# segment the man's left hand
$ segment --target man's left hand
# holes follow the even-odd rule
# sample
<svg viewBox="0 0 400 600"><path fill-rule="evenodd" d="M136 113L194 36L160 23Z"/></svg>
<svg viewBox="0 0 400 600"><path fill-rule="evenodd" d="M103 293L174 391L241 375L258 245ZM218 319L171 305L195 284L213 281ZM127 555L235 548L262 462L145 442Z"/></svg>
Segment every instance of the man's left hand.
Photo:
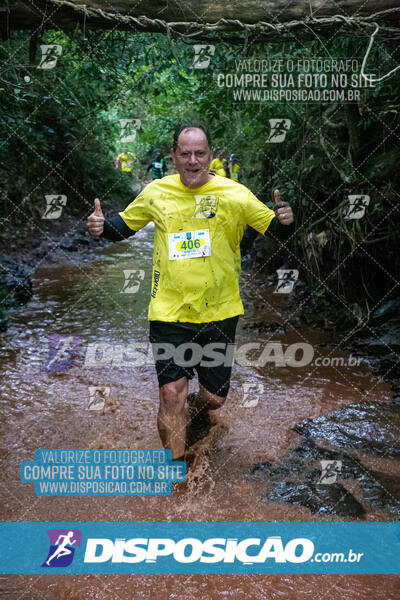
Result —
<svg viewBox="0 0 400 600"><path fill-rule="evenodd" d="M281 201L280 197L280 193L277 188L274 192L275 209L275 213L279 220L281 224L286 225L290 225L294 220L292 209L289 203Z"/></svg>

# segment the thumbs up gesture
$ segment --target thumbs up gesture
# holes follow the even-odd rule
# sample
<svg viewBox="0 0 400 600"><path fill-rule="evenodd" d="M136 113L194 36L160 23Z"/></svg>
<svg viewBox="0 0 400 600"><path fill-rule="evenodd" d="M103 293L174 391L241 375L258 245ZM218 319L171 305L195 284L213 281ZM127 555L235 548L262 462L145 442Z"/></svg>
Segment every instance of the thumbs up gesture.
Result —
<svg viewBox="0 0 400 600"><path fill-rule="evenodd" d="M292 209L288 202L281 201L280 197L280 193L278 189L274 190L275 213L279 220L281 224L286 225L290 225L294 220Z"/></svg>
<svg viewBox="0 0 400 600"><path fill-rule="evenodd" d="M100 199L96 198L94 201L94 212L90 214L87 220L87 225L90 235L94 237L101 236L103 232L104 226L104 216L101 208Z"/></svg>

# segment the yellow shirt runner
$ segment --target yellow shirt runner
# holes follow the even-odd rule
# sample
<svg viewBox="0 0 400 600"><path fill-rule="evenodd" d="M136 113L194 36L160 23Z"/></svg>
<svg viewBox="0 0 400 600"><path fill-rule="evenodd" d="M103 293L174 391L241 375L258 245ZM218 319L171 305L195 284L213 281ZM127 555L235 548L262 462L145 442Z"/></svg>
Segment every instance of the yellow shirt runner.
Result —
<svg viewBox="0 0 400 600"><path fill-rule="evenodd" d="M120 161L121 166L121 170L125 172L131 172L133 168L136 157L132 152L125 152L127 153L122 153L118 155L117 160Z"/></svg>
<svg viewBox="0 0 400 600"><path fill-rule="evenodd" d="M211 170L218 170L223 168L223 163L220 159L216 158L214 158L211 162L209 168Z"/></svg>
<svg viewBox="0 0 400 600"><path fill-rule="evenodd" d="M153 220L155 226L152 284L148 320L201 323L226 319L244 313L239 291L239 279L241 267L240 242L247 224L263 234L276 214L256 198L248 188L231 180L217 175L202 187L194 189L188 188L181 183L178 173L150 183L120 215L128 227L137 231Z"/></svg>
<svg viewBox="0 0 400 600"><path fill-rule="evenodd" d="M239 177L239 173L240 167L237 163L234 163L232 166L232 162L228 164L230 165L229 166L231 174L231 179L237 181L238 181Z"/></svg>

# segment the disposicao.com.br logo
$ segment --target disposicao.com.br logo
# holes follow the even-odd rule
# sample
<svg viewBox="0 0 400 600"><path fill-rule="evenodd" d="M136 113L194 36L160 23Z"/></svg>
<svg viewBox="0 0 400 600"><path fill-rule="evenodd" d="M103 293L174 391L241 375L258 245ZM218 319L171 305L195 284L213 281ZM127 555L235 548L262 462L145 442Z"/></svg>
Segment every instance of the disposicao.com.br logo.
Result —
<svg viewBox="0 0 400 600"><path fill-rule="evenodd" d="M265 539L259 538L247 538L240 540L236 538L210 538L203 540L191 537L183 538L177 541L170 538L118 538L114 540L106 538L88 538L84 558L84 563L105 563L110 561L114 563L157 563L158 559L164 559L168 557L181 564L198 563L240 563L244 565L250 565L264 563L270 561L281 563L330 562L359 562L364 553L355 553L351 548L347 554L343 552L327 553L314 553L314 543L309 538L293 538L284 545L281 536L270 536Z"/></svg>

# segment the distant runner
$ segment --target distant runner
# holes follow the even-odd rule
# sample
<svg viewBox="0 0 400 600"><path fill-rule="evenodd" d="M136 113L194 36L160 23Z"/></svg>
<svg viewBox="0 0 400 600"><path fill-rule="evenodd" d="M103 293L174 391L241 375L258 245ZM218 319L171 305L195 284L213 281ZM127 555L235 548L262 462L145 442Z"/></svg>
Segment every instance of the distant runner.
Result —
<svg viewBox="0 0 400 600"><path fill-rule="evenodd" d="M220 150L216 152L216 158L213 159L210 164L209 169L213 173L217 174L218 170L223 168L223 161L225 157L223 152Z"/></svg>
<svg viewBox="0 0 400 600"><path fill-rule="evenodd" d="M239 173L240 167L238 163L237 162L237 156L233 153L230 158L229 166L231 179L236 181L239 182Z"/></svg>
<svg viewBox="0 0 400 600"><path fill-rule="evenodd" d="M150 183L124 211L105 221L99 199L95 198L95 210L88 218L87 224L91 236L103 236L115 241L128 238L150 222L154 222L155 228L151 298L149 309L150 333L160 391L160 402L157 424L163 446L172 450L173 459L182 460L187 447L205 435L210 427L210 411L220 408L225 402L229 388L233 357L229 350L234 342L238 318L244 311L239 292L240 256L240 241L247 225L276 239L288 239L294 231L294 220L291 207L280 199L279 191L275 190L276 211L271 210L258 200L248 188L230 179L209 173L213 152L209 131L203 124L189 123L179 126L174 134L171 155L178 173ZM194 377L194 370L198 374L199 392L188 397L188 381ZM185 408L188 401L191 417L191 426L186 431ZM189 348L192 358L188 361L182 348ZM210 353L210 345L220 350Z"/></svg>
<svg viewBox="0 0 400 600"><path fill-rule="evenodd" d="M225 177L229 179L231 178L231 173L229 168L229 164L227 160L225 158L223 161L222 168L218 169L217 174L220 176Z"/></svg>
<svg viewBox="0 0 400 600"><path fill-rule="evenodd" d="M150 164L147 169L147 172L151 170L152 180L163 178L166 174L167 168L165 161L162 157L161 152L156 152L154 160Z"/></svg>
<svg viewBox="0 0 400 600"><path fill-rule="evenodd" d="M117 168L124 172L131 173L137 156L126 148L117 157Z"/></svg>

